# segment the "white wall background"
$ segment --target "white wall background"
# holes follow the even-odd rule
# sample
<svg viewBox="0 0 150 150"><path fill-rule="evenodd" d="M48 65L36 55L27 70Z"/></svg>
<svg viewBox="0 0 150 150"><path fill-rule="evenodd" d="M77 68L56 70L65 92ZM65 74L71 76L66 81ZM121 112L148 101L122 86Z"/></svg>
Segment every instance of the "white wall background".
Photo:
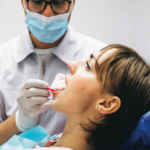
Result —
<svg viewBox="0 0 150 150"><path fill-rule="evenodd" d="M71 25L78 31L82 33L100 40L108 44L116 43L120 43L129 46L133 48L141 54L146 60L150 61L150 4L150 0L76 0L76 4L72 14ZM25 27L24 18L24 12L21 5L21 0L1 0L0 11L0 43L6 42L8 40L22 33Z"/></svg>

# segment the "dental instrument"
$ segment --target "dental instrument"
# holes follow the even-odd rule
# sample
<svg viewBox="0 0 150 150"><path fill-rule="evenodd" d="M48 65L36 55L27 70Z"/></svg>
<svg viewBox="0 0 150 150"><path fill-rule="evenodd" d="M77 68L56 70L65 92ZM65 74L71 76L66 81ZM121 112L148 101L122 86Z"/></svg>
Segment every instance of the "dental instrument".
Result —
<svg viewBox="0 0 150 150"><path fill-rule="evenodd" d="M47 90L54 92L58 91L52 88L48 87Z"/></svg>

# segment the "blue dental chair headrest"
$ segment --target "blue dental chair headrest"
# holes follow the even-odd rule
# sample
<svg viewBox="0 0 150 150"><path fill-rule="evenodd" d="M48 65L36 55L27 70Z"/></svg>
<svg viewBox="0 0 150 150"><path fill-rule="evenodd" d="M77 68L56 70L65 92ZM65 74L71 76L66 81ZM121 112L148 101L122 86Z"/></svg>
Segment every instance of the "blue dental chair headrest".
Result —
<svg viewBox="0 0 150 150"><path fill-rule="evenodd" d="M148 112L141 117L139 121L137 126L136 127L131 133L125 142L121 147L119 150L150 150L150 111Z"/></svg>

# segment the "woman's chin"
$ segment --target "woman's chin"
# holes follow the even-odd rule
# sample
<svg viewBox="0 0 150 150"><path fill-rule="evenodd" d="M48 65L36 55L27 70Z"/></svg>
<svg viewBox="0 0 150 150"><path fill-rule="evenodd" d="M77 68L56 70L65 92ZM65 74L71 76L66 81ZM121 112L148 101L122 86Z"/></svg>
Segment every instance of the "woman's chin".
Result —
<svg viewBox="0 0 150 150"><path fill-rule="evenodd" d="M66 97L63 95L65 95L65 91L63 90L64 91L60 91L53 93L54 101L53 99L52 109L54 109L56 111L62 112L63 110L62 111L62 106L64 106L64 104Z"/></svg>
<svg viewBox="0 0 150 150"><path fill-rule="evenodd" d="M53 110L58 111L57 106L58 105L54 103L56 102L53 102L52 107Z"/></svg>
<svg viewBox="0 0 150 150"><path fill-rule="evenodd" d="M53 101L52 108L53 109L56 111L59 111L60 103L60 101L58 97L56 96L55 96Z"/></svg>

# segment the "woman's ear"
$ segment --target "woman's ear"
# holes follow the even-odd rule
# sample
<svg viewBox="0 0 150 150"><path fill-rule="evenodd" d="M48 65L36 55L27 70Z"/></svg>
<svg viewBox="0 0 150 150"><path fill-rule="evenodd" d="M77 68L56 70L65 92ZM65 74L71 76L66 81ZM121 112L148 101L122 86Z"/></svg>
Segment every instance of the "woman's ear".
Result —
<svg viewBox="0 0 150 150"><path fill-rule="evenodd" d="M97 104L97 111L102 114L104 115L109 114L115 113L117 110L118 112L118 110L121 106L121 101L119 97L115 96L110 96L104 99L99 100Z"/></svg>

